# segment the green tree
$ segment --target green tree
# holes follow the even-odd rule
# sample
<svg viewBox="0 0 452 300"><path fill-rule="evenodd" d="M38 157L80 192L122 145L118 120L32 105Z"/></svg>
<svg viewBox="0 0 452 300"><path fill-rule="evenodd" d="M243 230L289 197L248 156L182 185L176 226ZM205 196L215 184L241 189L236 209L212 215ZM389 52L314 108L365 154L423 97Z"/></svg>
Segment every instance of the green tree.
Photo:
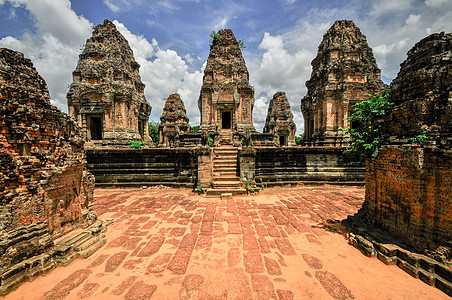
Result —
<svg viewBox="0 0 452 300"><path fill-rule="evenodd" d="M351 122L350 123L355 125L352 128L346 129L341 128L344 132L350 134L350 145L344 153L350 154L366 158L377 157L381 144L381 133L378 128L377 124L377 120L388 113L390 107L394 104L389 101L389 90L383 90L377 95L372 95L368 94L369 99L355 104L354 109L354 113L349 117L345 119Z"/></svg>
<svg viewBox="0 0 452 300"><path fill-rule="evenodd" d="M299 136L295 136L295 141L296 145L301 145L302 139L302 135L300 134Z"/></svg>
<svg viewBox="0 0 452 300"><path fill-rule="evenodd" d="M209 46L212 47L212 46L215 40L216 41L220 37L219 33L214 30L212 30L209 36L210 36L209 42Z"/></svg>
<svg viewBox="0 0 452 300"><path fill-rule="evenodd" d="M130 143L129 148L132 149L143 149L145 145L145 142L141 141L139 141L129 140Z"/></svg>
<svg viewBox="0 0 452 300"><path fill-rule="evenodd" d="M160 123L151 121L150 123L149 121L149 134L151 137L156 147L157 145L158 147L159 139L159 134L158 130L159 124Z"/></svg>
<svg viewBox="0 0 452 300"><path fill-rule="evenodd" d="M198 132L200 126L198 125L191 127L191 133L195 133Z"/></svg>
<svg viewBox="0 0 452 300"><path fill-rule="evenodd" d="M239 45L239 47L241 50L242 52L246 47L243 40L239 39L238 41Z"/></svg>

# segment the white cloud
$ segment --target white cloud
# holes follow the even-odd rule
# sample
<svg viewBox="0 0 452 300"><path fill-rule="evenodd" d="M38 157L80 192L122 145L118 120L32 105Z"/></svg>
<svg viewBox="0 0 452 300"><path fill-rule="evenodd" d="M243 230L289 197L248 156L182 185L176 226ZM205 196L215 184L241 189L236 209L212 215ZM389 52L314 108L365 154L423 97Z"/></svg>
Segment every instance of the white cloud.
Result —
<svg viewBox="0 0 452 300"><path fill-rule="evenodd" d="M396 0L398 1L390 0L382 0L378 1L374 1L371 9L370 12L371 15L378 17L390 14L405 12L410 10L413 4L414 0Z"/></svg>
<svg viewBox="0 0 452 300"><path fill-rule="evenodd" d="M80 47L89 36L91 32L91 23L83 17L77 16L70 6L70 0L64 0L59 1L45 0L35 1L31 0L8 0L12 5L16 7L22 6L32 14L35 20L37 31L35 35L29 32L25 32L21 37L15 37L9 36L5 37L0 40L0 46L9 48L24 53L25 57L31 59L34 65L40 74L46 81L48 85L51 97L51 102L63 111L67 111L67 103L66 98L67 86L72 80L72 72L75 68L78 57L78 52Z"/></svg>
<svg viewBox="0 0 452 300"><path fill-rule="evenodd" d="M292 27L286 29L276 34L265 33L259 46L261 54L254 54L249 67L251 80L256 89L256 103L254 111L254 121L261 127L265 123L266 109L262 110L277 90L285 91L290 103L298 129L297 134L302 132L303 122L300 110L300 100L306 93L305 83L310 77L310 64L316 54L317 48L323 36L336 19L352 19L366 37L368 42L371 47L384 76L388 78L394 78L399 70L400 63L405 60L407 51L428 34L444 31L452 32L452 1L429 0L423 8L409 0L396 1L388 0L375 2L369 10L363 2L352 0L349 6L345 7L326 9L312 9Z"/></svg>
<svg viewBox="0 0 452 300"><path fill-rule="evenodd" d="M128 41L134 53L135 59L141 66L140 71L141 77L143 82L146 86L145 91L145 96L152 106L151 120L158 121L162 112L165 103L165 99L172 93L179 93L184 102L190 122L193 126L199 124L199 112L197 102L201 85L203 76L201 70L190 72L186 61L173 50L169 49L165 50L160 49L156 40L154 38L151 43L142 36L138 36L132 33L121 23L115 20L114 23L118 29ZM188 61L192 58L188 54Z"/></svg>
<svg viewBox="0 0 452 300"><path fill-rule="evenodd" d="M414 14L410 14L406 20L406 22L405 20L406 25L414 25L420 20L421 16L419 15Z"/></svg>
<svg viewBox="0 0 452 300"><path fill-rule="evenodd" d="M425 5L429 5L427 6L438 8L448 3L449 3L450 6L450 0L428 0L424 2L427 4Z"/></svg>
<svg viewBox="0 0 452 300"><path fill-rule="evenodd" d="M10 0L13 5L21 5L29 11L34 17L38 31L34 34L27 32L20 37L7 36L0 40L0 46L10 48L24 53L26 57L31 59L37 70L46 81L50 91L52 103L62 110L67 112L67 104L66 97L68 86L72 80L71 72L75 69L79 53L83 48L86 39L90 37L92 24L83 17L77 16L71 8L68 0L57 1L47 0L39 1L40 5L32 0ZM187 62L173 50L161 50L154 38L150 43L144 36L132 34L121 22L113 21L119 31L125 36L134 52L135 59L141 64L140 73L143 81L146 85L145 94L147 99L153 107L152 119L159 120L164 104L163 99L172 93L179 92L184 100L192 124L196 125L199 121L199 112L197 108L197 100L202 82L202 71L189 72ZM187 61L193 60L188 54Z"/></svg>
<svg viewBox="0 0 452 300"><path fill-rule="evenodd" d="M116 13L120 11L120 8L117 2L115 1L107 0L105 0L103 1L105 5L107 5L110 9L111 10Z"/></svg>
<svg viewBox="0 0 452 300"><path fill-rule="evenodd" d="M300 108L300 100L306 92L304 82L309 78L311 69L310 63L316 53L307 49L295 49L290 51L285 44L284 37L280 35L274 36L266 32L258 48L264 51L262 55L255 58L250 65L250 81L255 86L256 96L253 120L257 130L261 131L264 127L269 101L277 91L284 91L289 101L297 127L297 134L303 133L303 123Z"/></svg>
<svg viewBox="0 0 452 300"><path fill-rule="evenodd" d="M150 13L155 13L159 11L170 11L179 10L180 8L178 4L179 0L155 0L151 1L141 0L103 0L103 2L112 12L117 13L124 12L132 10L146 10ZM195 3L199 3L199 0L194 0Z"/></svg>

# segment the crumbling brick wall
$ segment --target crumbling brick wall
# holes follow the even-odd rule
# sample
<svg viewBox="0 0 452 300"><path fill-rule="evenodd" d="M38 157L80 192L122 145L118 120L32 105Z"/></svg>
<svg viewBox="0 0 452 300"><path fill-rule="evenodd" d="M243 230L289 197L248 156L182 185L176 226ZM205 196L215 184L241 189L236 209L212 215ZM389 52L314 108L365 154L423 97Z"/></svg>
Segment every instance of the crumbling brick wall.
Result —
<svg viewBox="0 0 452 300"><path fill-rule="evenodd" d="M85 168L84 142L74 121L50 104L50 99L46 83L33 66L32 62L20 53L1 47L0 52L0 202L0 274L3 269L22 260L41 253L52 247L54 239L75 228L89 225L95 221L96 215L92 210L94 178Z"/></svg>
<svg viewBox="0 0 452 300"><path fill-rule="evenodd" d="M402 63L400 72L391 85L391 99L395 104L391 113L382 120L380 125L384 138L384 144L377 158L368 163L366 185L366 204L368 208L367 217L372 223L383 227L420 251L436 251L452 247L452 69L450 60L452 51L452 34L441 33L428 36L416 44L408 53L408 58ZM421 142L412 140L422 134L429 136L428 140Z"/></svg>

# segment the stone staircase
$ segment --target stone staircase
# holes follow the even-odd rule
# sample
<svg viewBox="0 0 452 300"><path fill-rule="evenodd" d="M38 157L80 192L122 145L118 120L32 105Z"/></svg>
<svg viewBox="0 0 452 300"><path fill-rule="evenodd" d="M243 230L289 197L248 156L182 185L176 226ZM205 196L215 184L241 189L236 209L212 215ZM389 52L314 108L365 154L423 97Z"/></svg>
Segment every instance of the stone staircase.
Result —
<svg viewBox="0 0 452 300"><path fill-rule="evenodd" d="M223 146L214 148L213 169L213 188L207 189L206 194L209 196L234 195L242 194L246 194L246 189L243 188L240 179L237 175L238 170L237 165L237 155L238 151L237 148L229 146Z"/></svg>
<svg viewBox="0 0 452 300"><path fill-rule="evenodd" d="M224 129L220 131L219 139L220 143L220 145L232 146L233 143L232 142L233 135L232 130L228 129Z"/></svg>

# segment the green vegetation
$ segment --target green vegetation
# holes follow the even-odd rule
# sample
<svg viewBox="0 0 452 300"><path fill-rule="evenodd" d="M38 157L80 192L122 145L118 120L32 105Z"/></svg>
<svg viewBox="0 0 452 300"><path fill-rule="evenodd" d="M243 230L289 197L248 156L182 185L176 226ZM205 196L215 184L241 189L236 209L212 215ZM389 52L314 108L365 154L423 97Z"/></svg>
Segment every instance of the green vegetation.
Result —
<svg viewBox="0 0 452 300"><path fill-rule="evenodd" d="M208 143L210 147L213 147L214 141L212 137L210 136L208 136Z"/></svg>
<svg viewBox="0 0 452 300"><path fill-rule="evenodd" d="M201 194L199 195L203 194L204 190L203 192L203 187L202 186L198 186L196 190L198 194Z"/></svg>
<svg viewBox="0 0 452 300"><path fill-rule="evenodd" d="M369 99L355 104L354 109L354 113L349 117L345 119L348 120L355 125L350 129L340 129L349 134L351 139L349 148L344 153L366 158L377 157L381 144L381 134L376 124L377 120L388 113L389 109L393 104L389 100L389 90L385 90L376 95L372 95L368 94Z"/></svg>
<svg viewBox="0 0 452 300"><path fill-rule="evenodd" d="M302 135L300 134L299 136L295 136L295 141L296 145L301 145L302 139Z"/></svg>
<svg viewBox="0 0 452 300"><path fill-rule="evenodd" d="M209 45L211 48L215 41L217 41L220 37L219 33L214 30L212 30L209 36L210 37L209 41ZM242 51L247 48L246 47L243 40L239 39L238 42L240 50Z"/></svg>
<svg viewBox="0 0 452 300"><path fill-rule="evenodd" d="M149 135L150 135L156 147L158 146L159 140L159 133L158 131L159 123L151 121L148 126L149 131Z"/></svg>
<svg viewBox="0 0 452 300"><path fill-rule="evenodd" d="M239 39L238 41L241 52L242 51L247 47L244 45L244 41Z"/></svg>
<svg viewBox="0 0 452 300"><path fill-rule="evenodd" d="M246 180L245 187L245 188L248 194L249 193L254 194L255 192L254 188L250 187L250 183L247 181Z"/></svg>
<svg viewBox="0 0 452 300"><path fill-rule="evenodd" d="M421 145L423 144L423 142L431 138L431 137L424 134L421 134L409 139L409 142L414 145L414 144Z"/></svg>
<svg viewBox="0 0 452 300"><path fill-rule="evenodd" d="M196 126L191 127L191 133L195 133L199 131L199 129L200 125L196 125Z"/></svg>
<svg viewBox="0 0 452 300"><path fill-rule="evenodd" d="M209 42L209 46L212 47L213 43L220 38L220 37L219 33L214 30L212 31L211 32L209 36L210 36Z"/></svg>
<svg viewBox="0 0 452 300"><path fill-rule="evenodd" d="M145 145L145 142L141 141L139 141L129 140L130 143L129 148L132 149L143 149Z"/></svg>

